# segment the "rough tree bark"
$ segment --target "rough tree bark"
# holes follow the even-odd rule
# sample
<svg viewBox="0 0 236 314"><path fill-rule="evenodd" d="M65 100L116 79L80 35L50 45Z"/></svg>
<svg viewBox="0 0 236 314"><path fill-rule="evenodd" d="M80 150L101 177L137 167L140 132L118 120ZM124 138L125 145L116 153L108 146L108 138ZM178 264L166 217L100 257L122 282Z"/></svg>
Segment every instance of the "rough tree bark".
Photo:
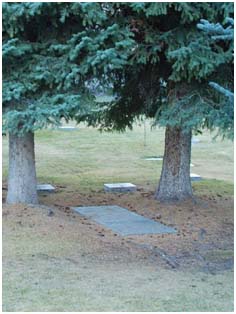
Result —
<svg viewBox="0 0 236 314"><path fill-rule="evenodd" d="M184 131L179 127L173 127L167 126L165 134L165 149L161 176L158 188L156 192L155 197L157 199L164 202L181 201L193 197L190 175L191 144L191 131Z"/></svg>
<svg viewBox="0 0 236 314"><path fill-rule="evenodd" d="M29 132L20 137L16 136L18 135L9 134L9 165L8 186L7 203L12 204L17 203L36 204L38 203L37 188L37 184L35 164L34 141L34 133Z"/></svg>

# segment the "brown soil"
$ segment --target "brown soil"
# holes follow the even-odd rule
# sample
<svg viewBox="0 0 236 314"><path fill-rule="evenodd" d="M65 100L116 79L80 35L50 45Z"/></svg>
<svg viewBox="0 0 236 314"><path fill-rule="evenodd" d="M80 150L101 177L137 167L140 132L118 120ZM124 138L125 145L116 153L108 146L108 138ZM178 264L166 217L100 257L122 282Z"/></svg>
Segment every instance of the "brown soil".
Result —
<svg viewBox="0 0 236 314"><path fill-rule="evenodd" d="M56 193L41 194L40 198L41 206L3 206L3 231L6 235L23 228L38 232L43 236L51 233L64 239L84 239L84 258L95 259L98 263L100 258L116 262L137 259L146 263L155 263L168 268L179 269L188 268L212 273L233 268L233 197L211 196L205 196L195 202L191 201L179 204L161 204L154 200L154 192L147 187L140 188L137 192L126 194L113 194L100 191L92 191L88 193L79 193L62 186L57 186ZM73 212L69 207L74 206L88 206L91 205L118 205L144 216L176 228L177 234L127 236L123 237ZM73 262L77 263L77 255L67 257ZM4 228L4 222L9 221L11 228ZM3 202L6 194L6 187L3 191Z"/></svg>

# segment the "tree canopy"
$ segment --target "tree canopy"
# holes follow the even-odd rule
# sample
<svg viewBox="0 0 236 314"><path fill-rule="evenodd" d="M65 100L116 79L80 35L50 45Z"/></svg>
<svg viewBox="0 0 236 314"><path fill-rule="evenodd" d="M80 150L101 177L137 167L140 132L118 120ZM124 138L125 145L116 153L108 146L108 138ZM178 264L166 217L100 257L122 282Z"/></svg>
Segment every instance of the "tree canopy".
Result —
<svg viewBox="0 0 236 314"><path fill-rule="evenodd" d="M226 43L225 38L211 38L207 32L197 29L196 25L202 18L212 23L218 22L229 23L227 19L233 15L233 3L149 3L143 2L133 3L38 3L3 3L3 113L4 129L18 133L45 127L49 124L59 124L61 119L75 118L79 121L86 119L92 124L107 129L123 130L127 127L131 127L136 118L144 116L152 118L161 125L181 125L186 128L198 129L205 126L212 128L219 125L213 117L223 98L213 92L206 82L213 80L227 88L232 85L233 80L232 59L232 44ZM102 86L113 86L114 100L108 104L100 104L92 110L88 107L94 100L89 93L89 89L85 82L92 82L97 78ZM229 129L221 125L222 130Z"/></svg>
<svg viewBox="0 0 236 314"><path fill-rule="evenodd" d="M88 9L85 4L47 3L38 3L3 3L3 92L4 128L14 133L18 134L39 129L45 127L49 124L58 125L62 118L68 119L73 117L74 114L87 109L83 106L87 96L84 86L78 63L67 56L67 42L74 33L80 33L94 16L89 16L86 12ZM94 15L96 10L92 10Z"/></svg>
<svg viewBox="0 0 236 314"><path fill-rule="evenodd" d="M232 139L234 135L234 94L230 90L233 86L233 81L227 81L223 82L225 88L217 83L212 81L208 84L223 96L220 98L220 102L217 107L215 107L213 112L211 112L211 118L214 119L214 125L218 126L220 134L225 135ZM226 50L220 52L226 60L232 60L233 53L234 47L233 43L234 35L234 30L233 28L234 24L234 20L231 18L226 18L225 21L228 25L227 27L223 27L221 23L210 23L206 20L201 20L197 27L201 30L208 34L210 40L207 41L207 43L213 42L219 45L222 45L222 42L226 42L227 46Z"/></svg>
<svg viewBox="0 0 236 314"><path fill-rule="evenodd" d="M229 128L216 122L215 116L221 104L222 98L210 88L208 82L213 79L224 86L233 86L233 63L232 46L225 41L217 42L210 38L208 34L199 30L197 26L201 19L207 19L211 23L221 22L228 24L227 18L233 15L233 3L139 3L113 3L106 6L106 14L109 18L104 27L100 26L97 30L99 32L104 29L104 37L108 28L107 23L111 25L119 25L123 30L130 29L130 35L125 41L130 43L128 52L123 49L124 61L119 68L114 67L110 58L102 79L113 84L114 99L109 103L100 104L93 114L88 116L90 123L94 125L100 125L101 129L114 130L123 130L127 127L131 128L134 121L139 117L144 116L154 118L155 123L162 125L181 126L186 129L198 130L203 127L212 129L220 126L225 134L230 136ZM112 44L109 40L104 40L102 45L103 50L98 53L109 55ZM101 36L99 40L103 40Z"/></svg>

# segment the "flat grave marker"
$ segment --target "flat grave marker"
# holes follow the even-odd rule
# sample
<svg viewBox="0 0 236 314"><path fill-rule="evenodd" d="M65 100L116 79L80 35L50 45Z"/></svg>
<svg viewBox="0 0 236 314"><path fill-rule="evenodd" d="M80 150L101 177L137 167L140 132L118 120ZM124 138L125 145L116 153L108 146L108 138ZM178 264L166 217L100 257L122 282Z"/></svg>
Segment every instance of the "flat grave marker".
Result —
<svg viewBox="0 0 236 314"><path fill-rule="evenodd" d="M162 161L163 159L163 157L148 157L146 158L145 159L145 160L154 161Z"/></svg>
<svg viewBox="0 0 236 314"><path fill-rule="evenodd" d="M37 191L40 192L53 192L55 191L55 187L51 186L53 185L47 184L38 184L37 187Z"/></svg>
<svg viewBox="0 0 236 314"><path fill-rule="evenodd" d="M72 131L77 130L79 129L73 126L61 126L60 125L59 130L64 131Z"/></svg>
<svg viewBox="0 0 236 314"><path fill-rule="evenodd" d="M104 183L104 188L105 192L121 192L119 193L126 192L132 192L136 191L137 188L136 185L135 185L131 183L106 183L105 185Z"/></svg>
<svg viewBox="0 0 236 314"><path fill-rule="evenodd" d="M123 236L130 235L155 234L171 234L176 233L176 229L164 225L151 219L139 215L119 206L114 205L108 206L99 206L77 207L71 207L74 211L110 229L114 232L118 233Z"/></svg>
<svg viewBox="0 0 236 314"><path fill-rule="evenodd" d="M196 144L200 142L201 141L197 138L192 138L191 142L192 144Z"/></svg>
<svg viewBox="0 0 236 314"><path fill-rule="evenodd" d="M202 177L201 176L197 174L191 173L190 175L191 181L201 181L202 179Z"/></svg>

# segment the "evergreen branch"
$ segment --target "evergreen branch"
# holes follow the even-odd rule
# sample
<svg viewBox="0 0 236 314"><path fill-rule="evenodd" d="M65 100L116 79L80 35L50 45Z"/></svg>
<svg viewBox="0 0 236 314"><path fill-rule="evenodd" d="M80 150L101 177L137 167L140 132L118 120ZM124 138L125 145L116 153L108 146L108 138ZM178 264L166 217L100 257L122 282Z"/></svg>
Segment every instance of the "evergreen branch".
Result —
<svg viewBox="0 0 236 314"><path fill-rule="evenodd" d="M207 34L210 35L213 40L233 40L234 36L234 30L232 26L234 25L234 23L233 19L228 18L226 21L230 23L231 25L226 28L225 28L219 23L213 24L215 23L209 23L209 21L202 19L201 18L200 23L197 24L197 28L203 31Z"/></svg>
<svg viewBox="0 0 236 314"><path fill-rule="evenodd" d="M234 97L234 93L233 93L227 89L224 88L218 84L214 82L209 82L209 85L222 94L226 97L230 99L229 100L233 103Z"/></svg>

